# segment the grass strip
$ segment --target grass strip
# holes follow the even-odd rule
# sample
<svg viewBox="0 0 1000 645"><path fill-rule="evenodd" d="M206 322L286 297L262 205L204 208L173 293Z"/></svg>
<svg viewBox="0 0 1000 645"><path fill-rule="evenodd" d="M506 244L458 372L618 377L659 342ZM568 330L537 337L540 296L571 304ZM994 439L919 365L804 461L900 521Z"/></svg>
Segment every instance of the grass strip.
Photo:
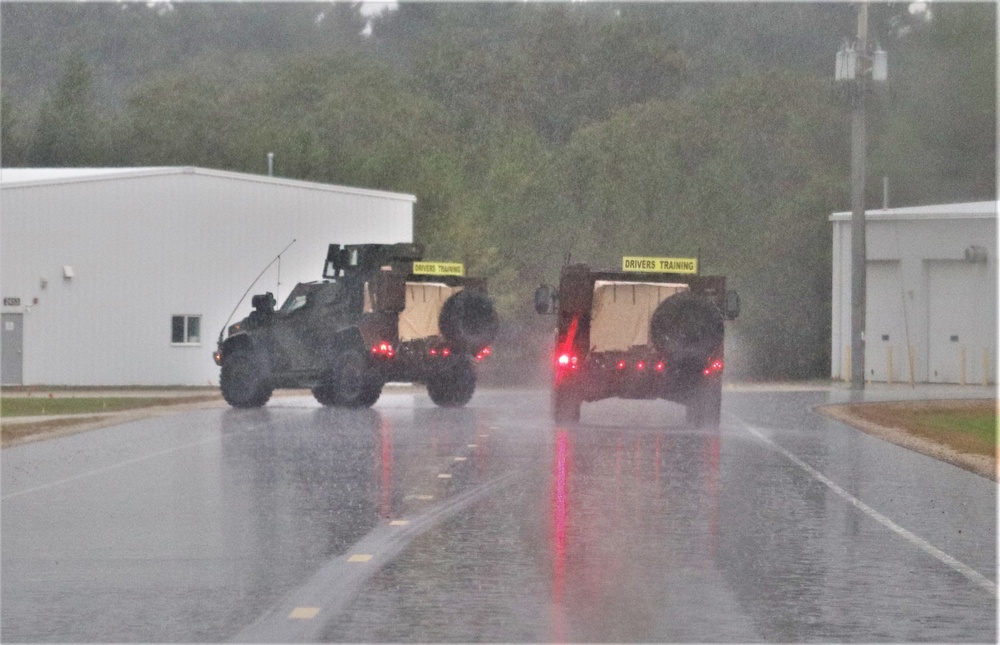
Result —
<svg viewBox="0 0 1000 645"><path fill-rule="evenodd" d="M0 403L0 417L15 417L78 414L93 414L157 406L193 403L217 399L219 395L199 395L197 396L167 397L60 397L56 398L38 397L5 397Z"/></svg>
<svg viewBox="0 0 1000 645"><path fill-rule="evenodd" d="M997 452L997 410L995 401L936 401L932 402L910 402L866 404L855 404L847 406L851 413L865 420L882 426L901 429L915 436L931 440L954 449L959 452L995 457Z"/></svg>
<svg viewBox="0 0 1000 645"><path fill-rule="evenodd" d="M88 416L45 420L36 422L13 423L0 426L0 446L6 446L36 435L45 435L70 429L77 426L100 421L102 417Z"/></svg>

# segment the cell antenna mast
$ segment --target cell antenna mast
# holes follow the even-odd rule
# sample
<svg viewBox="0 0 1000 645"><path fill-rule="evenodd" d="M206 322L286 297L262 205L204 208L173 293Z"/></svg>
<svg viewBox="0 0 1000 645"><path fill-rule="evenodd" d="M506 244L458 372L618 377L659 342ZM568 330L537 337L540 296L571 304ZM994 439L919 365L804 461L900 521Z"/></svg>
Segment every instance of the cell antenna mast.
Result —
<svg viewBox="0 0 1000 645"><path fill-rule="evenodd" d="M219 337L219 341L221 344L225 330L236 311L246 296L257 282L270 267L276 262L280 262L280 256L298 240L294 239L280 252L277 255L258 275L243 294L239 300L220 331Z"/></svg>

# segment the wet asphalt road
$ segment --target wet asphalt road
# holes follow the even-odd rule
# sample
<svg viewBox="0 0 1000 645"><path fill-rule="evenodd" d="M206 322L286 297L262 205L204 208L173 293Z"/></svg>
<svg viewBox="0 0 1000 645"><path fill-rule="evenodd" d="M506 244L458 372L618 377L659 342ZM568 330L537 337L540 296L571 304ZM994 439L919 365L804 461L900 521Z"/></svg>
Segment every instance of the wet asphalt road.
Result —
<svg viewBox="0 0 1000 645"><path fill-rule="evenodd" d="M877 641L995 642L997 638L997 483L879 440L812 413L811 406L844 400L846 391L726 391L720 431L698 430L685 425L683 408L668 403L609 401L585 405L580 426L554 426L549 419L546 391L479 391L467 409L437 410L423 393L386 394L371 411L325 410L309 398L276 398L263 410L204 409L2 450L0 640L7 642L293 642L628 642Z"/></svg>

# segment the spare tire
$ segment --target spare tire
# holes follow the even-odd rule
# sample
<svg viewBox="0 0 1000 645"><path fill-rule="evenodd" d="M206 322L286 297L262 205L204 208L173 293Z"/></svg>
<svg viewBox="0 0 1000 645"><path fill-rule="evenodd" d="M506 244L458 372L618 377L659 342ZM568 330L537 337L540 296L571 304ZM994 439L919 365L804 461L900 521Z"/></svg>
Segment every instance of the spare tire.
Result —
<svg viewBox="0 0 1000 645"><path fill-rule="evenodd" d="M675 358L706 358L722 343L724 336L724 326L723 317L717 306L711 300L697 296L689 292L680 292L662 301L655 310L650 321L650 338L657 350Z"/></svg>
<svg viewBox="0 0 1000 645"><path fill-rule="evenodd" d="M454 294L444 303L439 316L439 327L443 336L458 351L477 352L491 343L496 336L499 328L499 321L491 299L482 292L465 289Z"/></svg>

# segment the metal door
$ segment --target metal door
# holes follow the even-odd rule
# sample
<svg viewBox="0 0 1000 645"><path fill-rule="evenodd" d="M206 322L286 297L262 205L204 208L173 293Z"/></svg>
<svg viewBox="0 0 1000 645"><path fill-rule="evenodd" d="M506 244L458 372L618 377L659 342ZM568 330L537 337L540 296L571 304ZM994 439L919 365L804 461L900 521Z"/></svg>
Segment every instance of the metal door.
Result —
<svg viewBox="0 0 1000 645"><path fill-rule="evenodd" d="M986 265L976 265L962 261L930 261L928 265L928 381L934 383L956 383L974 381L974 357L981 356L989 335L993 333L988 310L992 302L988 295L988 274Z"/></svg>
<svg viewBox="0 0 1000 645"><path fill-rule="evenodd" d="M0 379L3 385L21 385L23 380L22 370L23 360L23 313L3 313L2 318L2 330L0 334L2 341L0 345Z"/></svg>
<svg viewBox="0 0 1000 645"><path fill-rule="evenodd" d="M865 378L877 382L898 382L909 378L908 348L910 344L898 260L888 261L869 261L867 265L867 282L865 362L866 373Z"/></svg>

